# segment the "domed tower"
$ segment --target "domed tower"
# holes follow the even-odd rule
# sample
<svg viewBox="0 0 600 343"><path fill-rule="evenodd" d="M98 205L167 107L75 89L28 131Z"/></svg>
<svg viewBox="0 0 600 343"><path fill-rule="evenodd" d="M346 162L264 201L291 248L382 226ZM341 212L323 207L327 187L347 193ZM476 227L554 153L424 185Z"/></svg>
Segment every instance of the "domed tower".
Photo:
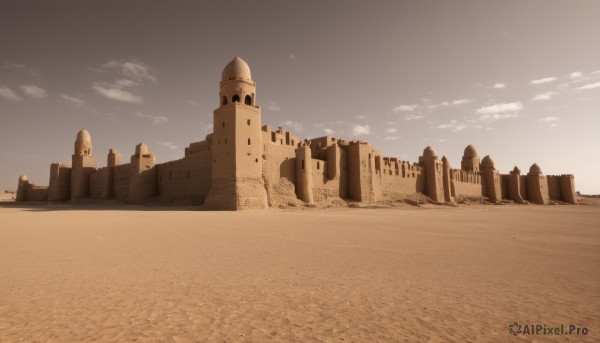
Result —
<svg viewBox="0 0 600 343"><path fill-rule="evenodd" d="M261 111L259 107L255 105L256 85L252 80L250 69L247 63L237 56L223 70L220 85L220 107L214 111L213 119L214 131L212 137L212 185L204 203L206 208L230 210L253 209L262 209L268 206L266 192L262 175L262 152Z"/></svg>
<svg viewBox="0 0 600 343"><path fill-rule="evenodd" d="M83 129L78 132L74 146L74 154L81 156L92 156L92 142L90 133L85 129Z"/></svg>
<svg viewBox="0 0 600 343"><path fill-rule="evenodd" d="M90 174L97 169L97 161L92 155L92 142L90 133L87 130L83 129L78 132L74 146L74 153L72 157L71 184L71 200L77 200L89 197L89 192Z"/></svg>
<svg viewBox="0 0 600 343"><path fill-rule="evenodd" d="M469 145L465 148L461 163L461 169L467 171L471 171L478 172L480 169L480 159L478 151L474 145Z"/></svg>
<svg viewBox="0 0 600 343"><path fill-rule="evenodd" d="M253 106L256 93L256 84L252 81L250 68L246 62L239 57L235 57L232 61L227 64L222 73L222 77L220 85L220 90L219 94L221 107L233 102L241 102L246 105Z"/></svg>
<svg viewBox="0 0 600 343"><path fill-rule="evenodd" d="M483 193L490 199L494 201L500 201L502 198L502 179L499 173L495 168L495 164L492 158L488 154L481 160L481 171L483 187Z"/></svg>
<svg viewBox="0 0 600 343"><path fill-rule="evenodd" d="M547 204L549 200L548 187L547 188L548 183L545 175L543 175L541 169L537 163L534 163L530 168L527 177L527 194L528 200L534 203L539 204Z"/></svg>

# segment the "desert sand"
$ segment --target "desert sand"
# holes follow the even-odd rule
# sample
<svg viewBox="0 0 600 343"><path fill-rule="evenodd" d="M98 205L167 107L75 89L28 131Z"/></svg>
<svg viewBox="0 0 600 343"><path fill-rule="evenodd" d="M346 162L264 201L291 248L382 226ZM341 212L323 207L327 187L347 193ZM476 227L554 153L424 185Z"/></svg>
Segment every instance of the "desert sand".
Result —
<svg viewBox="0 0 600 343"><path fill-rule="evenodd" d="M0 204L0 342L421 342L596 342L600 340L600 210L597 201L588 200L589 205L540 206L532 205L412 206L384 209L328 209L298 208L240 212L202 212L190 207L168 208L115 205L73 206L57 204ZM507 326L514 321L525 324L575 325L588 327L588 336L511 336Z"/></svg>

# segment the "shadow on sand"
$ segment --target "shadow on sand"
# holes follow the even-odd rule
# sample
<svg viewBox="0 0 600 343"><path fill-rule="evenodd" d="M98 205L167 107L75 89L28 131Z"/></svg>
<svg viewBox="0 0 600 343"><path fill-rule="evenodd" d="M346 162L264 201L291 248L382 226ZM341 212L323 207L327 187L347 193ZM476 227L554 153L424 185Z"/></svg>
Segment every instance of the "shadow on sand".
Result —
<svg viewBox="0 0 600 343"><path fill-rule="evenodd" d="M26 211L38 212L45 211L131 211L204 211L201 205L180 205L176 204L172 205L164 204L146 204L142 205L136 204L131 204L120 202L84 202L80 203L62 202L31 202L23 203L11 201L1 201L0 208L9 208L22 209Z"/></svg>

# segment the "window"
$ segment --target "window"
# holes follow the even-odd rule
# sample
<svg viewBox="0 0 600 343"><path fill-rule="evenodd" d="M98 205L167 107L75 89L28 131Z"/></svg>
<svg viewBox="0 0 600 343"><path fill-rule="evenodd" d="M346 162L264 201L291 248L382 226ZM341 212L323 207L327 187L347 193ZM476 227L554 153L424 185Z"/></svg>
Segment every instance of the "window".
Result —
<svg viewBox="0 0 600 343"><path fill-rule="evenodd" d="M249 118L247 121L247 125L250 126L251 122Z"/></svg>
<svg viewBox="0 0 600 343"><path fill-rule="evenodd" d="M227 104L228 102L227 103L227 98L228 97L224 96L222 98L221 104L222 106Z"/></svg>
<svg viewBox="0 0 600 343"><path fill-rule="evenodd" d="M224 129L225 125L225 122L222 122L222 126Z"/></svg>
<svg viewBox="0 0 600 343"><path fill-rule="evenodd" d="M246 95L245 98L245 103L246 105L250 105L252 104L252 100L250 95Z"/></svg>
<svg viewBox="0 0 600 343"><path fill-rule="evenodd" d="M317 170L321 169L320 168L320 162L317 162Z"/></svg>
<svg viewBox="0 0 600 343"><path fill-rule="evenodd" d="M238 95L234 95L232 98L232 102L238 102L240 101L240 97Z"/></svg>
<svg viewBox="0 0 600 343"><path fill-rule="evenodd" d="M305 168L305 162L306 161L302 160L302 170L306 169Z"/></svg>
<svg viewBox="0 0 600 343"><path fill-rule="evenodd" d="M248 140L248 145L251 145L251 141L249 137Z"/></svg>

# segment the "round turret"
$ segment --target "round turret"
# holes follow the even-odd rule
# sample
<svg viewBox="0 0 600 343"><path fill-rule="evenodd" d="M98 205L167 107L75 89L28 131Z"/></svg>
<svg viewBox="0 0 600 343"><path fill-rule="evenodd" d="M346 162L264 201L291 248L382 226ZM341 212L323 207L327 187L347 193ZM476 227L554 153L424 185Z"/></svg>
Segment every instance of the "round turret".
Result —
<svg viewBox="0 0 600 343"><path fill-rule="evenodd" d="M495 169L494 162L489 155L487 155L482 159L481 164L481 169Z"/></svg>
<svg viewBox="0 0 600 343"><path fill-rule="evenodd" d="M423 153L423 157L426 158L435 158L437 157L437 153L436 152L431 146L427 146L424 150Z"/></svg>
<svg viewBox="0 0 600 343"><path fill-rule="evenodd" d="M235 57L232 61L227 64L222 73L222 81L235 80L242 80L250 82L252 81L251 76L251 72L248 64L244 60L239 57Z"/></svg>
<svg viewBox="0 0 600 343"><path fill-rule="evenodd" d="M74 154L77 155L84 156L82 155L88 156L92 156L92 142L90 133L85 129L81 129L77 134L74 150Z"/></svg>
<svg viewBox="0 0 600 343"><path fill-rule="evenodd" d="M513 173L518 174L522 173L521 172L520 170L516 165L513 170Z"/></svg>
<svg viewBox="0 0 600 343"><path fill-rule="evenodd" d="M448 159L447 160L446 156L443 156L442 159L443 165L445 169L450 169L452 168L450 163Z"/></svg>
<svg viewBox="0 0 600 343"><path fill-rule="evenodd" d="M138 155L147 155L149 152L148 146L145 144L141 142L136 146L135 154Z"/></svg>
<svg viewBox="0 0 600 343"><path fill-rule="evenodd" d="M529 171L529 174L532 175L541 175L542 173L541 169L537 163L535 163L530 167Z"/></svg>
<svg viewBox="0 0 600 343"><path fill-rule="evenodd" d="M28 181L28 177L26 175L22 175L19 177L19 181L21 182Z"/></svg>
<svg viewBox="0 0 600 343"><path fill-rule="evenodd" d="M475 146L471 144L466 147L464 151L463 157L471 158L471 159L475 158L479 158L479 154Z"/></svg>

